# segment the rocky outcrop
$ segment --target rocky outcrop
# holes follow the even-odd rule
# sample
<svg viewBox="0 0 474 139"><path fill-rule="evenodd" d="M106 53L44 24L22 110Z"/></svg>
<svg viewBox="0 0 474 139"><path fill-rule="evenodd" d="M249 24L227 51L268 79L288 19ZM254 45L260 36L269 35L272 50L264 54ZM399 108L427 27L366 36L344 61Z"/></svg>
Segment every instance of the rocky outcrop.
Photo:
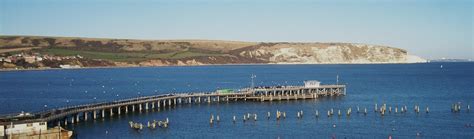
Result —
<svg viewBox="0 0 474 139"><path fill-rule="evenodd" d="M360 44L340 43L277 43L270 46L255 47L254 49L244 50L238 54L243 57L248 57L265 61L269 63L284 64L338 64L342 63L347 64L359 64L382 63L414 63L425 62L427 60L408 54L405 50L384 46Z"/></svg>

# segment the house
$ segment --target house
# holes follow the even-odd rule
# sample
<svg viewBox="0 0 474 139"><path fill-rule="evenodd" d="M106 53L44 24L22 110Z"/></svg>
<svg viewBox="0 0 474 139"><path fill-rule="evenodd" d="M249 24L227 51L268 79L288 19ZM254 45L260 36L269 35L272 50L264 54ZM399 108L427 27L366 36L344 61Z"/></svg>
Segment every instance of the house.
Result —
<svg viewBox="0 0 474 139"><path fill-rule="evenodd" d="M305 87L320 87L320 81L314 80L307 80L309 81L304 81Z"/></svg>
<svg viewBox="0 0 474 139"><path fill-rule="evenodd" d="M13 123L9 125L1 125L0 128L0 136L2 136L2 134L7 135L13 134L30 133L35 133L43 131L47 131L47 123L45 122L35 122L31 123L27 123L13 124Z"/></svg>
<svg viewBox="0 0 474 139"><path fill-rule="evenodd" d="M24 56L25 61L28 63L34 63L36 60L35 56Z"/></svg>

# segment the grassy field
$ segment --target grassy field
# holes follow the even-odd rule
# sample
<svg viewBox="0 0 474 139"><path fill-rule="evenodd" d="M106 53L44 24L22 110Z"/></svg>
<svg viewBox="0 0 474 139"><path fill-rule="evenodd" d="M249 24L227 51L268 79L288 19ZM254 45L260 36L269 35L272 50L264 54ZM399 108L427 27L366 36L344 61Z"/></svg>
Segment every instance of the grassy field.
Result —
<svg viewBox="0 0 474 139"><path fill-rule="evenodd" d="M142 61L152 59L179 59L191 57L202 56L220 56L224 54L213 54L203 53L188 51L183 51L167 53L163 53L141 52L122 52L118 53L106 52L86 51L74 50L59 48L48 48L46 49L41 49L35 50L43 54L55 55L60 56L73 56L80 55L86 58L95 59L100 59L121 62L131 62Z"/></svg>

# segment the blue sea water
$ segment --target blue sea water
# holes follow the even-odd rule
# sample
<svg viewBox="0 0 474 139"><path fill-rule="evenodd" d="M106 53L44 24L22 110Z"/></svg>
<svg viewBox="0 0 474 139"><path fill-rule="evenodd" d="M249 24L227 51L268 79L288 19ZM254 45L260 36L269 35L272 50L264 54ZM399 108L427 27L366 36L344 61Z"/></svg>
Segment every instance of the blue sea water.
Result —
<svg viewBox="0 0 474 139"><path fill-rule="evenodd" d="M474 63L428 63L422 64L330 65L237 65L215 66L157 67L60 70L16 71L0 72L0 114L41 111L41 110L87 103L111 101L118 99L176 92L212 91L224 88L241 88L250 86L250 74L256 74L255 85L301 85L304 80L319 80L324 84L335 84L337 74L339 78L339 83L347 84L347 95L342 97L324 98L313 100L258 102L234 102L214 104L186 104L154 111L124 114L110 118L83 122L73 125L69 124L67 128L75 131L75 138L182 138L186 137L199 138L362 138L420 138L474 138L474 127L465 126L474 123L474 111L467 112L466 105L474 105ZM161 120L169 117L170 123L169 128L145 129L139 132L129 128L128 121L135 121L145 123L154 119ZM373 111L376 103L380 106L384 103L391 107L407 105L409 111L403 114L394 112L381 116ZM345 112L350 106L353 112L352 116L335 116L328 118L325 113L332 108ZM284 111L288 114L286 119L278 121L273 117L268 120L264 117L269 110L274 117L276 110ZM243 122L242 118L245 113L257 113L259 120ZM208 123L211 114L220 115L221 122L212 126ZM460 113L451 113L451 104L460 102L463 106ZM356 106L368 109L369 114L356 113ZM304 110L304 118L296 119L296 111ZM420 105L421 111L418 115L413 110L414 105ZM321 116L317 119L314 113L317 109ZM238 120L235 124L231 120L235 114ZM427 106L431 109L428 114L423 111Z"/></svg>

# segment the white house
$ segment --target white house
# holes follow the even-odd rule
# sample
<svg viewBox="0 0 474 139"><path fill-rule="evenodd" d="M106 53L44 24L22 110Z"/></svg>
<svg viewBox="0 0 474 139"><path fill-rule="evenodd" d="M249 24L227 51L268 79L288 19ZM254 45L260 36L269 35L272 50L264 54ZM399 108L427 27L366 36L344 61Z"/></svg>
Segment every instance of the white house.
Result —
<svg viewBox="0 0 474 139"><path fill-rule="evenodd" d="M2 132L4 135L17 134L26 133L37 132L35 133L46 132L47 130L47 123L45 122L35 122L33 123L25 123L19 124L3 125L0 127L1 131L0 132L0 136L2 136Z"/></svg>
<svg viewBox="0 0 474 139"><path fill-rule="evenodd" d="M5 135L4 130L5 132L5 128L4 125L0 125L0 137L4 137Z"/></svg>
<svg viewBox="0 0 474 139"><path fill-rule="evenodd" d="M307 80L309 81L304 81L305 87L320 87L320 81L314 80Z"/></svg>

